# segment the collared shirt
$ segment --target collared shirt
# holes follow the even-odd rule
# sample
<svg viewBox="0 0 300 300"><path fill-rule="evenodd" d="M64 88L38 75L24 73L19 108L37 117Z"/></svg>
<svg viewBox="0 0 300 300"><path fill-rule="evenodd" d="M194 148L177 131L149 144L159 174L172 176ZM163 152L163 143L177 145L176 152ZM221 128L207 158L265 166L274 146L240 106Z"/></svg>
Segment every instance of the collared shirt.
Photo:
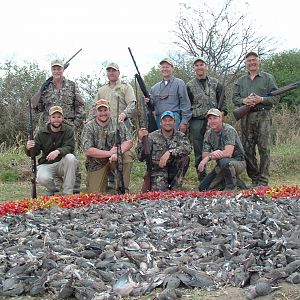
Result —
<svg viewBox="0 0 300 300"><path fill-rule="evenodd" d="M226 145L230 145L234 146L234 150L232 156L233 159L244 160L244 149L241 142L237 132L231 125L224 123L223 122L222 128L220 132L216 132L211 129L211 128L206 131L204 138L203 147L203 151L201 152L212 152L216 150L224 150Z"/></svg>
<svg viewBox="0 0 300 300"><path fill-rule="evenodd" d="M179 113L181 117L181 123L187 124L191 117L192 116L190 99L189 99L186 87L184 81L180 79L173 76L166 84L164 80L160 81L151 88L150 93L150 98L151 102L154 106L155 111L156 115L161 115L165 111L170 111Z"/></svg>
<svg viewBox="0 0 300 300"><path fill-rule="evenodd" d="M111 110L111 114L112 118L117 117L118 111L118 100L119 102L119 113L124 112L128 118L134 117L136 110L136 100L133 89L128 83L125 83L118 80L115 85L110 86L108 83L100 87L95 97L95 101L101 99L105 99L110 101Z"/></svg>
<svg viewBox="0 0 300 300"><path fill-rule="evenodd" d="M233 97L232 100L235 106L243 106L242 100L247 97L252 93L254 93L259 96L263 97L263 102L255 106L259 108L271 109L273 105L277 104L279 100L279 96L269 96L270 93L278 88L274 78L271 74L261 71L260 70L253 80L250 77L249 73L239 78L235 84L234 87Z"/></svg>
<svg viewBox="0 0 300 300"><path fill-rule="evenodd" d="M95 117L84 125L84 126L81 138L83 150L86 150L90 148L97 148L97 149L109 151L112 147L116 145L116 136L117 122L116 118L111 118L109 123L104 126L98 124ZM86 168L88 172L90 172L98 170L105 166L109 159L110 158L96 158L87 156L86 161ZM130 133L124 122L119 122L119 127L120 133L121 143L128 140L133 140Z"/></svg>
<svg viewBox="0 0 300 300"><path fill-rule="evenodd" d="M51 106L57 105L62 107L64 114L64 121L70 125L74 125L78 127L82 124L85 119L85 113L84 102L81 96L78 88L76 84L72 81L65 78L64 77L61 88L56 87L53 81L51 81L48 87L43 91L40 99L37 106L36 111L39 112L43 112L43 119L46 124L48 121L48 113Z"/></svg>

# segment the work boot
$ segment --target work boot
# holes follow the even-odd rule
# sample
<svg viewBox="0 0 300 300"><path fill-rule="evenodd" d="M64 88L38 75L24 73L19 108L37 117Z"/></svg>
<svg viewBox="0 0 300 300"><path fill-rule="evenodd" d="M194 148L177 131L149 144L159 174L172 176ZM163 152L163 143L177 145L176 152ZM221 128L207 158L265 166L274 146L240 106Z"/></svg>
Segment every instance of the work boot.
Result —
<svg viewBox="0 0 300 300"><path fill-rule="evenodd" d="M242 190L249 189L249 186L248 188L244 181L239 178L239 176L237 176L236 179L236 186L240 189Z"/></svg>
<svg viewBox="0 0 300 300"><path fill-rule="evenodd" d="M225 167L226 168L222 168L221 171L225 181L225 189L223 191L233 192L236 191L236 177L232 175L230 169Z"/></svg>

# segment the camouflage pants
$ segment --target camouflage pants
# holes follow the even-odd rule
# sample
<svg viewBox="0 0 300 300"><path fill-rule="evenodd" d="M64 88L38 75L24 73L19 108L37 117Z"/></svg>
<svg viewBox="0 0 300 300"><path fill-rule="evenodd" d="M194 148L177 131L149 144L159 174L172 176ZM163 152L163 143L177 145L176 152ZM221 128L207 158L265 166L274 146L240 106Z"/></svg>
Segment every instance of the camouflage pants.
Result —
<svg viewBox="0 0 300 300"><path fill-rule="evenodd" d="M252 112L246 116L242 118L241 123L242 134L241 137L245 152L245 156L247 167L247 173L250 178L254 184L268 185L269 178L270 176L269 172L270 160L270 150L271 128L272 124L271 113L267 109L262 111ZM259 154L259 164L256 155L256 146Z"/></svg>
<svg viewBox="0 0 300 300"><path fill-rule="evenodd" d="M157 191L178 190L182 188L183 178L188 168L189 164L189 156L183 157L176 157L172 158L165 168L160 168L158 167L153 169L151 173L151 191Z"/></svg>

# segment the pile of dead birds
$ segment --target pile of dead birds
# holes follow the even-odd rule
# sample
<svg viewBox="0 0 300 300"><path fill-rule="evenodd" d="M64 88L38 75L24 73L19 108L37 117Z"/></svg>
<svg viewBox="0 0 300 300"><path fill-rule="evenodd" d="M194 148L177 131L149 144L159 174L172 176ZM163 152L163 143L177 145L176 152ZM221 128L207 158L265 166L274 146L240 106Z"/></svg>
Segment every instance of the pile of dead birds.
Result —
<svg viewBox="0 0 300 300"><path fill-rule="evenodd" d="M181 297L181 288L197 288L211 290L227 285L245 288L246 299L251 299L270 293L278 287L282 281L300 283L300 222L299 199L272 199L254 195L247 198L240 195L206 199L189 196L175 198L170 201L159 200L155 201L142 200L135 203L115 203L68 209L54 207L26 213L21 215L7 215L0 218L0 295L5 296L27 295L40 296L51 294L60 299L118 299L126 296L139 297L152 293L157 289L156 300L177 299Z"/></svg>

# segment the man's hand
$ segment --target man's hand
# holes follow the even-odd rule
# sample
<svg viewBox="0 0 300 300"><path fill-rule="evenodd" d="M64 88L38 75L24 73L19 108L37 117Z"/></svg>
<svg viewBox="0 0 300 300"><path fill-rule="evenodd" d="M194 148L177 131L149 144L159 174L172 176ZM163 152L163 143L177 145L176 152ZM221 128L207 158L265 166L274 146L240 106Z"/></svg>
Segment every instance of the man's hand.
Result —
<svg viewBox="0 0 300 300"><path fill-rule="evenodd" d="M256 105L260 103L261 103L263 98L262 97L257 95L253 93L251 93L248 97L243 99L243 104L254 107Z"/></svg>
<svg viewBox="0 0 300 300"><path fill-rule="evenodd" d="M187 124L180 123L179 127L179 131L183 132L184 133L188 132L187 131L187 126L188 128Z"/></svg>
<svg viewBox="0 0 300 300"><path fill-rule="evenodd" d="M60 151L59 150L55 150L51 152L47 155L46 159L49 161L52 160L55 160L58 156L60 153Z"/></svg>
<svg viewBox="0 0 300 300"><path fill-rule="evenodd" d="M138 137L139 141L142 141L143 137L148 135L148 130L145 128L140 128L138 132Z"/></svg>
<svg viewBox="0 0 300 300"><path fill-rule="evenodd" d="M35 141L33 140L28 140L26 146L27 150L29 150L34 147L35 147Z"/></svg>
<svg viewBox="0 0 300 300"><path fill-rule="evenodd" d="M118 147L114 146L109 150L110 154L110 158L113 154L117 154L117 148Z"/></svg>
<svg viewBox="0 0 300 300"><path fill-rule="evenodd" d="M145 104L149 103L150 99L151 98L144 97Z"/></svg>
<svg viewBox="0 0 300 300"><path fill-rule="evenodd" d="M166 166L167 162L171 155L172 154L168 151L166 151L160 159L159 163L159 167L162 168L164 168Z"/></svg>
<svg viewBox="0 0 300 300"><path fill-rule="evenodd" d="M222 150L216 150L212 152L211 155L213 158L220 159L224 157L224 154Z"/></svg>
<svg viewBox="0 0 300 300"><path fill-rule="evenodd" d="M125 113L123 112L120 113L118 118L120 122L123 122L127 117Z"/></svg>
<svg viewBox="0 0 300 300"><path fill-rule="evenodd" d="M117 161L117 154L116 153L112 155L109 159L110 163L116 161Z"/></svg>
<svg viewBox="0 0 300 300"><path fill-rule="evenodd" d="M198 170L199 172L203 172L203 171L205 168L205 166L209 161L210 160L208 156L206 156L206 157L202 159L198 166Z"/></svg>

